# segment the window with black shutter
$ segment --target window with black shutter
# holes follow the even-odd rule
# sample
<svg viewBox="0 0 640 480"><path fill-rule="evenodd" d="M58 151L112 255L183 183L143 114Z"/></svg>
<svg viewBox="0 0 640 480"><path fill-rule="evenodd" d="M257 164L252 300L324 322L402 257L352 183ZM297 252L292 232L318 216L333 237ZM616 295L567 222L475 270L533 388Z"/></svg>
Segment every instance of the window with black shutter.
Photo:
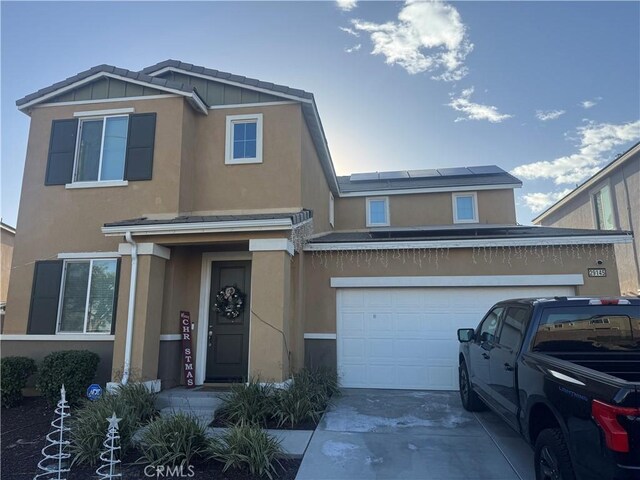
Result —
<svg viewBox="0 0 640 480"><path fill-rule="evenodd" d="M29 319L27 332L30 334L54 334L56 329L58 306L62 276L63 260L56 260L54 261L39 261L35 263Z"/></svg>
<svg viewBox="0 0 640 480"><path fill-rule="evenodd" d="M89 186L95 182L108 182L149 180L152 178L156 113L144 113L145 114L91 116L79 119L53 120L45 184L49 185L84 184Z"/></svg>

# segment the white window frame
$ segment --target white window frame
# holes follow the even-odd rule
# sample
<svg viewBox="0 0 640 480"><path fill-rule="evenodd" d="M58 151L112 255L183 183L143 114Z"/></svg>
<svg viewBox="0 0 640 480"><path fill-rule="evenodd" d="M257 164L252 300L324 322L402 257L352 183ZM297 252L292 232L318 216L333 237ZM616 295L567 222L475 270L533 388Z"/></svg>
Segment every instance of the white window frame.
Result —
<svg viewBox="0 0 640 480"><path fill-rule="evenodd" d="M477 192L466 192L464 193L453 193L452 196L453 220L454 224L467 223L479 223L478 209ZM473 201L473 219L459 219L457 209L457 198L465 198L467 197L471 197Z"/></svg>
<svg viewBox="0 0 640 480"><path fill-rule="evenodd" d="M595 196L600 193L606 188L608 188L609 203L610 203L612 211L613 228L608 231L613 231L618 230L618 221L616 209L614 204L614 200L613 189L609 181L604 181L606 182L600 184L595 188L589 191L592 208L594 230L595 229L603 230L604 229L598 226L598 216L597 207L596 203Z"/></svg>
<svg viewBox="0 0 640 480"><path fill-rule="evenodd" d="M379 196L375 197L366 197L366 227L377 227L390 226L389 198L388 196ZM385 202L385 210L386 222L382 223L372 223L371 218L371 214L370 205L372 201L381 201L381 200Z"/></svg>
<svg viewBox="0 0 640 480"><path fill-rule="evenodd" d="M117 257L101 258L82 258L78 257L73 259L65 259L63 264L62 275L59 297L58 308L56 323L56 335L76 335L80 334L93 335L113 335L111 331L107 332L87 332L88 308L91 286L93 267L93 261L101 261L112 260L117 262ZM89 272L85 305L83 328L83 332L70 332L60 331L60 327L66 279L67 265L71 263L85 263L89 261ZM116 311L113 311L112 322L112 327L115 319ZM114 296L117 296L118 292L114 291ZM117 278L116 280L116 287L117 285Z"/></svg>
<svg viewBox="0 0 640 480"><path fill-rule="evenodd" d="M72 181L71 185L75 184L79 185L96 186L94 185L104 183L110 186L124 186L126 181L124 178L125 172L123 169L123 178L118 180L100 180L102 170L104 147L104 142L106 130L106 123L108 118L129 117L131 116L127 114L123 114L119 115L107 115L85 116L81 116L78 121L74 159L74 163ZM85 121L95 121L102 119L103 121L99 165L97 180L80 181L76 179L79 165L80 143L81 143L82 125ZM126 167L126 145L125 147L125 169ZM127 143L128 141L128 131L127 133Z"/></svg>
<svg viewBox="0 0 640 480"><path fill-rule="evenodd" d="M335 201L332 192L329 192L329 223L331 227L335 227Z"/></svg>
<svg viewBox="0 0 640 480"><path fill-rule="evenodd" d="M225 164L229 165L248 164L256 164L263 163L263 114L257 113L255 114L231 115L226 116ZM254 121L256 124L256 156L251 158L233 159L233 153L234 132L233 125L236 123L250 123Z"/></svg>

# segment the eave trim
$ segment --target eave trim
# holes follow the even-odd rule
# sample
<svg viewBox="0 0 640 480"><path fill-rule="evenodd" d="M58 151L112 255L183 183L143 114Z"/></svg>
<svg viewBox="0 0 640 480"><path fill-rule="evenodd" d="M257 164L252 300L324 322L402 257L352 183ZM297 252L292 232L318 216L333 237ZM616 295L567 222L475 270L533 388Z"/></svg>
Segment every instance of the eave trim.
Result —
<svg viewBox="0 0 640 480"><path fill-rule="evenodd" d="M133 236L146 235L183 234L200 233L218 233L248 231L281 230L290 230L293 226L290 218L284 218L282 219L256 220L208 222L200 222L173 224L136 225L120 226L106 226L102 227L102 233L108 236L120 236L130 231Z"/></svg>

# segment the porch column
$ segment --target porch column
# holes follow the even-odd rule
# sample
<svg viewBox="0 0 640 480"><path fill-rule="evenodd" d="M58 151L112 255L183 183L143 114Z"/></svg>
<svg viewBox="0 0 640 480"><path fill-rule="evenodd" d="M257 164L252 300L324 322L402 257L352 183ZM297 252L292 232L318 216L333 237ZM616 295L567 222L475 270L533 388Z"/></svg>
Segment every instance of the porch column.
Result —
<svg viewBox="0 0 640 480"><path fill-rule="evenodd" d="M290 367L289 360L290 340L289 336L290 328L289 324L291 299L291 257L294 253L293 246L288 239L266 239L262 240L251 240L249 250L253 252L252 261L251 315L249 353L249 376L258 378L262 381L271 381L280 382L288 379Z"/></svg>
<svg viewBox="0 0 640 480"><path fill-rule="evenodd" d="M166 261L170 258L170 249L151 243L138 243L138 264L137 281L135 287L131 282L131 246L125 243L120 245L119 252L122 256L122 273L128 273L121 276L118 300L118 315L115 334L112 370L112 381L119 382L123 374L128 314L129 288L135 288L135 303L130 371L129 382L154 382L154 388L159 388L158 365L165 270Z"/></svg>

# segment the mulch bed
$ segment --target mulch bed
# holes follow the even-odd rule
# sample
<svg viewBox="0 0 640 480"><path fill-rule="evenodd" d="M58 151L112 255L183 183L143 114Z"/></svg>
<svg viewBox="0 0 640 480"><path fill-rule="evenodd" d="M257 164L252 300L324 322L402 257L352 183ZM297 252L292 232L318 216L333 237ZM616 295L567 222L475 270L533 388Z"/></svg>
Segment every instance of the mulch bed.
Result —
<svg viewBox="0 0 640 480"><path fill-rule="evenodd" d="M1 450L1 480L31 480L38 471L37 464L41 459L41 450L45 444L45 436L51 429L50 423L54 416L52 407L41 397L29 397L19 406L8 409L2 408L0 412ZM194 475L189 477L189 471L185 469L183 477L162 475L154 476L144 476L144 465L131 465L140 457L136 452L132 452L123 459L123 479L141 479L156 478L160 479L187 478L198 480L212 479L221 480L258 480L247 472L239 470L230 470L222 474L223 465L217 462L194 464ZM67 476L68 480L85 480L97 478L94 467L85 467L75 466ZM300 460L281 460L284 470L277 479L281 480L294 480L301 462ZM146 472L152 472L151 466Z"/></svg>
<svg viewBox="0 0 640 480"><path fill-rule="evenodd" d="M291 430L315 430L318 424L319 423L310 420L299 424L294 425L292 428L290 424L286 424L282 426L278 426L277 422L274 420L270 420L262 427L266 429ZM217 416L209 425L209 427L216 427L223 428L228 427L232 425L228 420L221 416Z"/></svg>

